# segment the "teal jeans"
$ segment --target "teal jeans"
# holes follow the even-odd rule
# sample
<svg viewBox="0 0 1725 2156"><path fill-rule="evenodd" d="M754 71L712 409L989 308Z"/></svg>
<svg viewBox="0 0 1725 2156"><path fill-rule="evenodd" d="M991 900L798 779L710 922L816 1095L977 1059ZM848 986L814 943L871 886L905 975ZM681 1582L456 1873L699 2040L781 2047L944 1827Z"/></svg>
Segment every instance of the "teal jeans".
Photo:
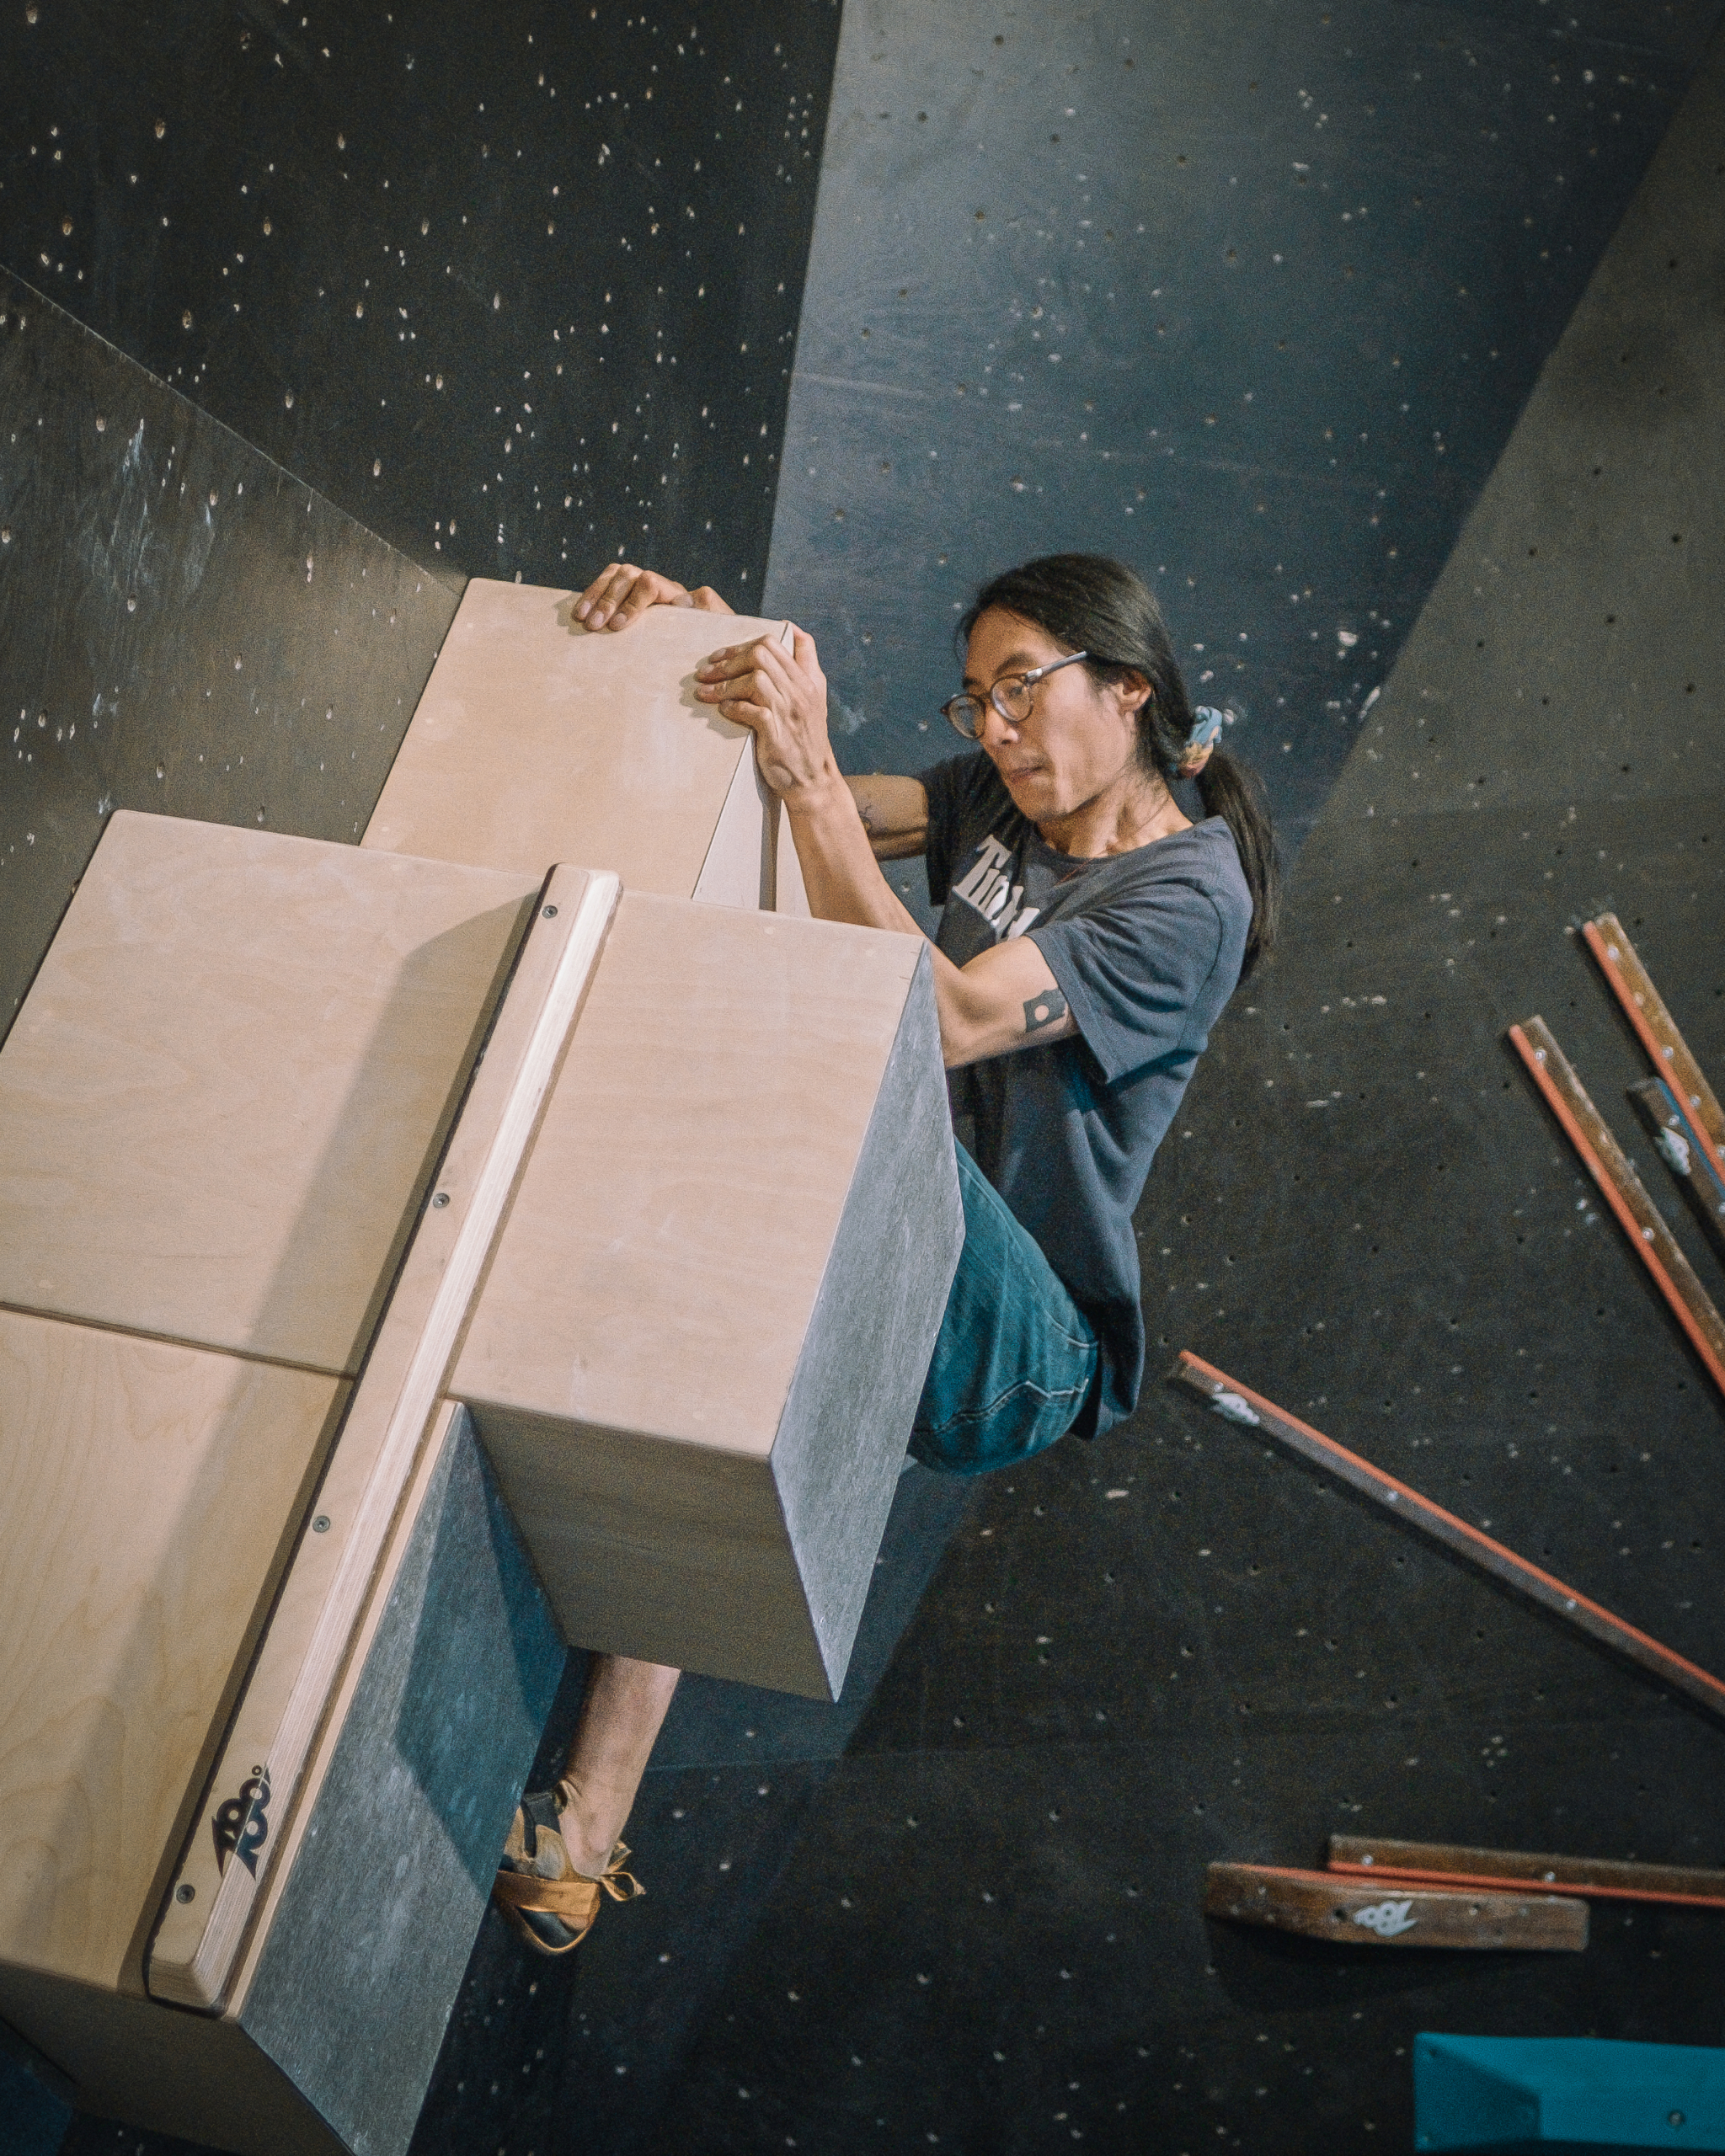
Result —
<svg viewBox="0 0 1725 2156"><path fill-rule="evenodd" d="M1031 1235L1017 1219L963 1146L956 1147L965 1225L964 1243L913 1428L909 1454L927 1467L952 1474L976 1475L1021 1462L1058 1440L1076 1422L1097 1377L1100 1353L1096 1335Z"/></svg>

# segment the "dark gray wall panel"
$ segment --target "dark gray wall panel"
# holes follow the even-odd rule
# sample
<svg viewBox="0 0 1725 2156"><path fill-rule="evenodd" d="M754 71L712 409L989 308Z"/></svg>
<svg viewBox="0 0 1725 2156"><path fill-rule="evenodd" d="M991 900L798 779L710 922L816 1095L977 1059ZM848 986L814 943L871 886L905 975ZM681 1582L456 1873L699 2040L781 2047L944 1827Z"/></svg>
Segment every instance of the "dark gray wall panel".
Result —
<svg viewBox="0 0 1725 2156"><path fill-rule="evenodd" d="M459 580L418 568L17 280L0 277L0 1032L7 1029L110 811L120 807L354 841L368 818L459 597Z"/></svg>
<svg viewBox="0 0 1725 2156"><path fill-rule="evenodd" d="M0 2022L0 2156L53 2156L62 2143L71 2113L71 2087L54 2068L8 2025Z"/></svg>
<svg viewBox="0 0 1725 2156"><path fill-rule="evenodd" d="M1412 2146L1412 2041L1420 2028L1717 2043L1716 1922L1701 1912L1599 1906L1578 1956L1348 1951L1203 1919L1203 1867L1213 1859L1313 1864L1333 1829L1716 1865L1725 1857L1718 1723L1314 1475L1153 1381L1135 1420L1090 1449L1071 1444L983 1486L848 1755L824 1787L774 1906L701 2038L660 2139L697 2149L956 2148L1008 2156L1057 2148L1343 2156ZM1153 1358L1189 1346L1715 1671L1725 1672L1718 1574L1725 1409L1502 1039L1510 1021L1542 1011L1719 1299L1725 1285L1622 1095L1647 1067L1570 926L1606 904L1620 912L1716 1083L1725 1069L1725 40L1717 41L1479 500L1300 858L1283 953L1221 1023L1139 1209Z"/></svg>
<svg viewBox="0 0 1725 2156"><path fill-rule="evenodd" d="M674 559L728 590L760 590L837 19L836 0L673 12L547 0L422 0L409 9L279 0L53 0L32 14L19 0L0 19L8 121L0 159L0 259L394 545L473 574L579 583L613 552Z"/></svg>
<svg viewBox="0 0 1725 2156"><path fill-rule="evenodd" d="M658 2116L679 2077L690 2038L708 2013L771 1897L820 1789L854 1733L953 1526L973 1495L972 1486L912 1466L900 1482L841 1700L833 1705L714 1679L686 1676L678 1689L627 1833L648 1897L626 1910L606 1909L579 1954L558 1965L526 1955L494 1913L481 1931L414 2147L428 2156L454 2148L521 2147L613 2156L661 2150ZM546 1785L559 1770L585 1679L587 1657L575 1652L550 1720L531 1785Z"/></svg>
<svg viewBox="0 0 1725 2156"><path fill-rule="evenodd" d="M849 769L917 769L959 745L932 708L951 691L953 615L984 575L1033 553L1068 547L1120 553L1158 589L1194 690L1242 712L1232 742L1263 767L1289 841L1301 839L1637 179L1719 9L1716 0L1653 9L1611 1L1381 6L1377 0L1272 0L1262 6L910 6L857 0L845 13L766 595L820 640Z"/></svg>

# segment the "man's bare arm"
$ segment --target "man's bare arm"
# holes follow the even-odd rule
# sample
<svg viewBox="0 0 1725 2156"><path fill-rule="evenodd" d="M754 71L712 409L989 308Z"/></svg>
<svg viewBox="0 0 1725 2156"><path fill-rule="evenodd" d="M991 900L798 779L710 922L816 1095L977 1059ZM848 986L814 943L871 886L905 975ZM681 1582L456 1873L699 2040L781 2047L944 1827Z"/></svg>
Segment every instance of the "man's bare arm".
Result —
<svg viewBox="0 0 1725 2156"><path fill-rule="evenodd" d="M1071 1038L1078 1031L1055 975L1037 944L1027 936L997 944L960 968L937 947L932 951L936 1000L944 1063L952 1069L999 1054ZM806 784L785 798L788 819L814 915L900 931L921 930L885 881L836 771L829 766L825 784Z"/></svg>
<svg viewBox="0 0 1725 2156"><path fill-rule="evenodd" d="M936 953L936 990L944 1059L949 1069L1018 1049L1073 1038L1078 1029L1054 974L1039 947L1028 936L997 944L958 969Z"/></svg>
<svg viewBox="0 0 1725 2156"><path fill-rule="evenodd" d="M772 637L720 650L697 670L697 696L755 732L761 774L784 803L814 917L921 936L920 926L887 884L861 817L855 787L884 782L847 782L837 770L826 733L826 688L813 638L795 629L790 652ZM937 948L932 953L935 994L945 1063L952 1068L1009 1051L1069 1038L1077 1030L1052 970L1028 936L992 947L961 969ZM922 797L921 782L887 781L889 786L911 785ZM900 813L915 807L900 794Z"/></svg>
<svg viewBox="0 0 1725 2156"><path fill-rule="evenodd" d="M848 777L846 782L877 860L891 860L922 855L926 848L928 801L923 784L915 778L879 774Z"/></svg>

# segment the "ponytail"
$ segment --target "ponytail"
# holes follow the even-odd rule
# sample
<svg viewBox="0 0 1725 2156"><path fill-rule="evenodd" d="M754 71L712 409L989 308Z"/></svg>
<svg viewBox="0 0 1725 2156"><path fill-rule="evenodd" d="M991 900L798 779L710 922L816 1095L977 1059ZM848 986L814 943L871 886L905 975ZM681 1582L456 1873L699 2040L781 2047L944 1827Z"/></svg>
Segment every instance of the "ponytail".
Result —
<svg viewBox="0 0 1725 2156"><path fill-rule="evenodd" d="M1206 814L1222 817L1232 834L1253 905L1241 977L1243 980L1274 948L1279 925L1280 882L1274 835L1262 779L1252 768L1217 744L1195 779Z"/></svg>

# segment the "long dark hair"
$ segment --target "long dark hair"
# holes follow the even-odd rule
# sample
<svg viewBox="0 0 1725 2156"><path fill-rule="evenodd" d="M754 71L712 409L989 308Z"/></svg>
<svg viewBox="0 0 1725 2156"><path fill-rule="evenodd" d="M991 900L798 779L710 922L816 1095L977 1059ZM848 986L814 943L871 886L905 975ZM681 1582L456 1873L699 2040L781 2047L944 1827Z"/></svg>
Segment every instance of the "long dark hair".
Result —
<svg viewBox="0 0 1725 2156"><path fill-rule="evenodd" d="M1194 711L1156 597L1135 573L1108 557L1073 553L1040 558L996 577L980 589L958 624L956 636L961 652L981 615L996 607L1030 622L1068 650L1087 652L1086 670L1100 683L1116 682L1135 674L1148 680L1151 693L1138 712L1138 759L1145 771L1172 788L1194 723ZM1242 978L1274 946L1279 915L1279 878L1274 836L1262 781L1251 767L1217 744L1195 782L1206 814L1223 817L1232 833L1253 904Z"/></svg>

